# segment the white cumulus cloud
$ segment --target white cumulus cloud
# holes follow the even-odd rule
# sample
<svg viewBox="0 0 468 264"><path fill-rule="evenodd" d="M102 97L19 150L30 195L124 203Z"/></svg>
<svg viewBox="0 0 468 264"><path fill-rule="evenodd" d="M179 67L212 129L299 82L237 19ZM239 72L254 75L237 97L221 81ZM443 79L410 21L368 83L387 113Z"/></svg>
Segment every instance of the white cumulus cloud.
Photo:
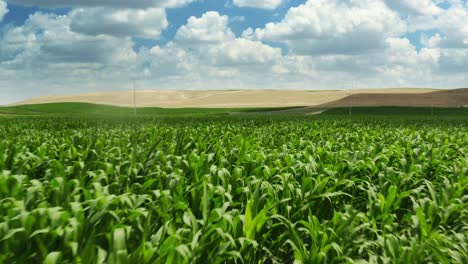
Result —
<svg viewBox="0 0 468 264"><path fill-rule="evenodd" d="M228 26L229 21L228 16L222 16L217 12L211 11L204 14L199 18L193 16L188 19L188 23L180 28L176 33L175 40L179 42L183 42L188 44L205 43L219 43L230 39L234 39L235 35Z"/></svg>
<svg viewBox="0 0 468 264"><path fill-rule="evenodd" d="M228 25L229 17L215 12L208 12L199 17L191 17L178 31L174 40L163 46L156 46L147 51L143 50L139 55L139 71L149 78L155 78L164 79L164 83L171 83L179 78L189 80L189 84L206 83L205 88L214 88L220 84L225 88L228 80L223 78L230 78L229 82L235 80L237 85L246 86L253 80L258 81L269 78L258 77L271 71L272 67L282 58L281 49L272 47L261 42L236 37Z"/></svg>
<svg viewBox="0 0 468 264"><path fill-rule="evenodd" d="M260 64L264 64L273 62L281 58L281 50L278 48L274 48L257 41L253 41L241 38L237 38L237 39L230 41L225 42L219 45L211 51L212 56L217 64L225 65L240 64L245 65Z"/></svg>
<svg viewBox="0 0 468 264"><path fill-rule="evenodd" d="M129 36L145 38L157 38L168 25L165 10L157 8L139 9L117 9L98 7L100 8L83 8L75 9L70 12L70 16L71 22L70 26L73 31L90 35L98 35L103 34L115 36Z"/></svg>
<svg viewBox="0 0 468 264"><path fill-rule="evenodd" d="M4 16L8 13L9 9L8 11L7 5L4 1L0 1L0 22L2 21Z"/></svg>
<svg viewBox="0 0 468 264"><path fill-rule="evenodd" d="M439 15L434 18L433 23L433 29L437 29L439 31L444 35L441 39L440 44L442 47L451 48L468 48L468 44L466 40L468 39L468 25L467 21L468 15L468 6L459 3L452 6Z"/></svg>
<svg viewBox="0 0 468 264"><path fill-rule="evenodd" d="M266 9L274 9L281 5L282 4L282 0L233 0L233 4L236 6L241 7L248 7Z"/></svg>
<svg viewBox="0 0 468 264"><path fill-rule="evenodd" d="M26 6L35 6L51 8L78 7L103 7L126 8L134 8L139 9L143 8L158 7L162 8L167 7L179 7L195 1L197 0L72 0L74 1L68 0L6 0L13 4L21 5Z"/></svg>
<svg viewBox="0 0 468 264"><path fill-rule="evenodd" d="M118 38L103 35L97 36L89 36L77 33L70 30L70 18L67 16L62 16L51 14L35 13L26 20L23 26L11 28L5 32L4 36L0 41L0 62L2 66L24 70L38 71L54 64L98 64L105 65L110 64L129 63L134 59L136 55L132 48L133 42L128 38ZM37 67L35 70L29 67Z"/></svg>
<svg viewBox="0 0 468 264"><path fill-rule="evenodd" d="M376 0L346 1L336 0L309 0L304 4L290 9L282 21L278 23L268 23L265 27L246 31L243 35L256 39L286 43L292 53L299 54L335 54L358 53L373 51L385 47L385 38L398 36L406 31L406 26L397 13L387 7L382 1Z"/></svg>
<svg viewBox="0 0 468 264"><path fill-rule="evenodd" d="M273 48L259 41L255 41L242 38L236 38L228 24L229 17L225 15L221 15L217 12L210 11L198 18L194 17L189 18L187 24L182 26L176 33L175 44L183 48L190 48L193 53L197 53L199 57L204 59L207 63L211 63L215 65L242 65L267 63L281 57L281 50L278 48ZM194 49L194 45L198 45L198 49Z"/></svg>

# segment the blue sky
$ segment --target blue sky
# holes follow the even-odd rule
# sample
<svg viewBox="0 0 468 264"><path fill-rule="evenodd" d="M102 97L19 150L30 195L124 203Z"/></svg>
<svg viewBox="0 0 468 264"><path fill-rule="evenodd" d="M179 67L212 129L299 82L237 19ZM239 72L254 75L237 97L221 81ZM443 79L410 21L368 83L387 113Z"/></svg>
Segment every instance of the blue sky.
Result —
<svg viewBox="0 0 468 264"><path fill-rule="evenodd" d="M136 2L132 0L0 0L0 91L3 95L0 102L4 104L40 95L77 93L128 89L129 80L136 79L143 89L331 89L405 87L427 87L450 88L468 86L468 31L466 24L468 5L466 0L220 0L143 0Z"/></svg>

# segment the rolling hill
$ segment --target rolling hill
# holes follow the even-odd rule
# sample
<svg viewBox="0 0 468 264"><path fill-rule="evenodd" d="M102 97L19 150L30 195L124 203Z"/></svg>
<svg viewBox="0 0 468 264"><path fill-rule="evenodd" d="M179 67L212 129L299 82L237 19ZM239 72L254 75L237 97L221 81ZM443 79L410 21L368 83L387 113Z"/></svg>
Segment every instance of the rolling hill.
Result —
<svg viewBox="0 0 468 264"><path fill-rule="evenodd" d="M375 107L390 106L413 107L442 107L446 108L455 107L468 107L468 88L464 89L461 89L437 91L422 93L358 93L330 102L325 103L319 106L325 108L333 108L353 106L362 107Z"/></svg>
<svg viewBox="0 0 468 264"><path fill-rule="evenodd" d="M439 105L444 106L451 104L450 93L446 91L423 89L375 89L371 90L333 91L308 91L286 90L247 90L225 91L161 91L151 90L137 91L136 95L137 107L183 108L247 108L310 106L337 107L358 102L364 106L392 105L399 106L431 106L431 99L430 92L441 93L445 99L441 99ZM70 102L76 102L127 107L133 107L133 91L122 91L118 92L92 93L77 95L61 95L40 97L16 103L15 105L23 105Z"/></svg>

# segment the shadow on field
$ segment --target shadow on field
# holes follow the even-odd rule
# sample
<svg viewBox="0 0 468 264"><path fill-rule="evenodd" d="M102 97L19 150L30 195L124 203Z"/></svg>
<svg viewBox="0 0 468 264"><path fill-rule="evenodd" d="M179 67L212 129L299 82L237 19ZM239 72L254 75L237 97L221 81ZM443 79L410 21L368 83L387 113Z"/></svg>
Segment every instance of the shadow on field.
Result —
<svg viewBox="0 0 468 264"><path fill-rule="evenodd" d="M416 115L426 115L430 114L449 115L468 115L468 88L415 94L402 93L374 94L354 94L338 100L320 105L314 106L307 106L285 109L280 109L269 111L257 111L251 112L256 114L297 115L316 115L320 114L331 115L347 115L351 114L370 115L386 115L390 114L403 115L407 114Z"/></svg>

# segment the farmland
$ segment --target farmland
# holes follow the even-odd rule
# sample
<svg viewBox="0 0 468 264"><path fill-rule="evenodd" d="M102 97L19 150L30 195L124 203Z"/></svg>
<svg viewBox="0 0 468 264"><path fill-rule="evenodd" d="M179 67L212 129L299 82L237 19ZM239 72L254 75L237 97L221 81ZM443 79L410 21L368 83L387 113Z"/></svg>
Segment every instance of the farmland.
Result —
<svg viewBox="0 0 468 264"><path fill-rule="evenodd" d="M468 263L468 118L464 115L426 117L378 116L346 117L346 110L339 109L322 116L243 116L194 115L179 117L114 117L14 116L0 120L0 263L440 263ZM11 113L18 113L18 108L10 108Z"/></svg>

